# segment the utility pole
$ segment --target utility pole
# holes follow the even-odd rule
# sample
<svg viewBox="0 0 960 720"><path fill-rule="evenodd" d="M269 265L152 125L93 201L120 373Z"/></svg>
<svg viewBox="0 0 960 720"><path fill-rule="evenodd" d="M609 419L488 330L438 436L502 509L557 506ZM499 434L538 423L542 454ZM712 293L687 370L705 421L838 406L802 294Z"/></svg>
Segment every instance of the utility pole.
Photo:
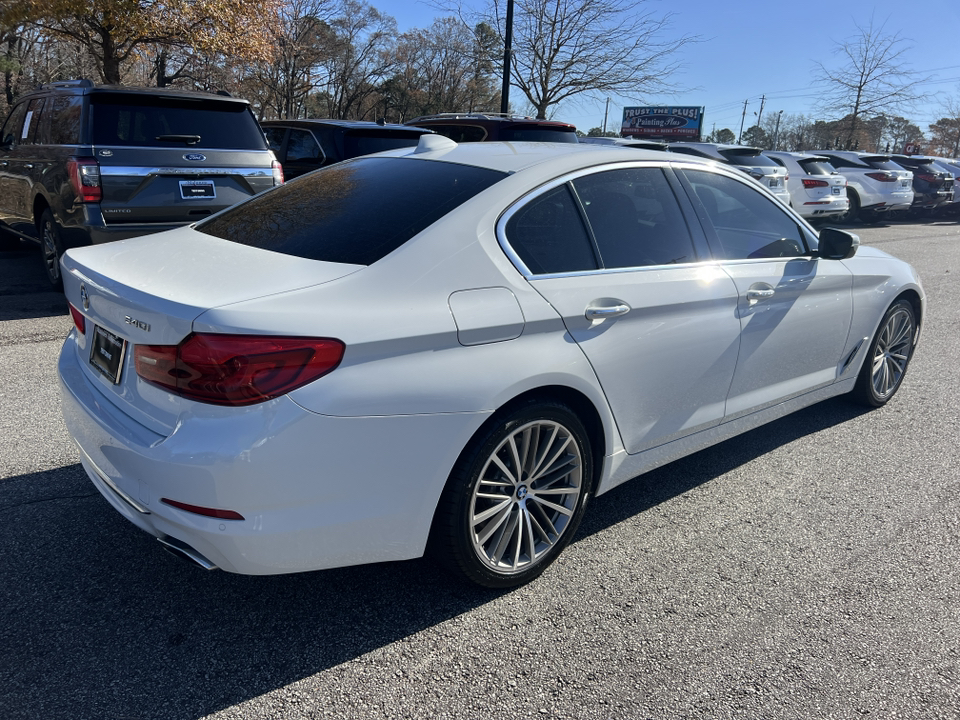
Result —
<svg viewBox="0 0 960 720"><path fill-rule="evenodd" d="M774 149L775 151L779 149L778 145L779 143L779 127L781 119L783 113L783 109L778 112L775 132L774 143Z"/></svg>
<svg viewBox="0 0 960 720"><path fill-rule="evenodd" d="M762 113L764 108L765 99L765 95L762 95L761 100L761 104L756 125L760 128L760 122L762 117Z"/></svg>
<svg viewBox="0 0 960 720"><path fill-rule="evenodd" d="M743 128L747 106L748 104L748 100L744 100L744 105L740 129L737 141L738 145L741 143Z"/></svg>
<svg viewBox="0 0 960 720"><path fill-rule="evenodd" d="M606 105L603 124L602 129L602 133L606 136L608 114L610 101L609 96L606 100Z"/></svg>
<svg viewBox="0 0 960 720"><path fill-rule="evenodd" d="M507 0L507 7L505 37L504 49L503 72L502 88L501 93L501 113L505 114L508 113L512 47L513 15L514 4L513 0Z"/></svg>

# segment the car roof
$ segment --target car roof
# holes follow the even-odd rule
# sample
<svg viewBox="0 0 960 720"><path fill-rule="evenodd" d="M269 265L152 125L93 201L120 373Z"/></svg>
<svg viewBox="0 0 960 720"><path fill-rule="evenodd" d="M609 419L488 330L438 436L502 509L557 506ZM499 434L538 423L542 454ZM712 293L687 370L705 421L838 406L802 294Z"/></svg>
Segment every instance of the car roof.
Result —
<svg viewBox="0 0 960 720"><path fill-rule="evenodd" d="M358 121L322 118L300 118L298 119L276 120L265 120L260 122L261 126L283 127L289 127L293 126L307 128L318 126L338 127L349 129L381 129L385 128L405 131L418 134L423 134L430 131L424 128L417 128L395 123L380 123L369 121Z"/></svg>
<svg viewBox="0 0 960 720"><path fill-rule="evenodd" d="M826 161L830 158L818 153L808 152L782 151L763 151L765 152L762 154L779 157L787 157L795 160L814 159Z"/></svg>
<svg viewBox="0 0 960 720"><path fill-rule="evenodd" d="M95 85L87 79L77 81L63 81L45 84L25 95L57 93L83 95L104 93L115 94L144 95L155 97L206 99L250 105L247 100L227 94L170 88L110 85Z"/></svg>
<svg viewBox="0 0 960 720"><path fill-rule="evenodd" d="M609 145L514 141L503 141L463 143L458 144L441 136L423 136L432 140L442 138L443 142L436 142L436 150L425 150L423 141L415 148L403 148L378 154L382 156L410 157L469 165L509 173L514 173L536 166L556 166L557 174L581 167L589 167L606 163L645 160L660 162L687 163L701 164L706 167L716 167L716 163L710 160L683 155L667 155L659 151Z"/></svg>

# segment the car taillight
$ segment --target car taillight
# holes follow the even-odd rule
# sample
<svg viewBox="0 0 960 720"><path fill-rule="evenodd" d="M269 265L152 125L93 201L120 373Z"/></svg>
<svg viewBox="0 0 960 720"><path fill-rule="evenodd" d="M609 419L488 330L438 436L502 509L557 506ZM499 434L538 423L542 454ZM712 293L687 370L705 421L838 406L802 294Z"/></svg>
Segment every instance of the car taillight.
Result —
<svg viewBox="0 0 960 720"><path fill-rule="evenodd" d="M70 303L68 303L71 315L77 329L81 335L85 334L85 316L75 307Z"/></svg>
<svg viewBox="0 0 960 720"><path fill-rule="evenodd" d="M805 189L809 189L819 187L827 187L829 183L825 181L807 178L802 178L801 180Z"/></svg>
<svg viewBox="0 0 960 720"><path fill-rule="evenodd" d="M937 176L929 174L916 174L915 177L919 178L924 181L928 183L934 183L939 181L939 178Z"/></svg>
<svg viewBox="0 0 960 720"><path fill-rule="evenodd" d="M96 203L102 200L100 169L97 160L90 158L70 158L67 162L67 171L70 184L80 202L87 203Z"/></svg>
<svg viewBox="0 0 960 720"><path fill-rule="evenodd" d="M276 160L272 160L272 172L273 176L274 186L282 185L285 181L284 175L281 163Z"/></svg>
<svg viewBox="0 0 960 720"><path fill-rule="evenodd" d="M883 182L895 182L899 179L897 177L888 173L880 172L874 173L866 173L866 176L878 181Z"/></svg>
<svg viewBox="0 0 960 720"><path fill-rule="evenodd" d="M161 502L185 511L213 518L231 520L244 520L244 517L235 511L215 508L210 508L184 503L167 498L161 498Z"/></svg>
<svg viewBox="0 0 960 720"><path fill-rule="evenodd" d="M134 345L134 358L137 375L146 381L193 400L213 404L233 406L250 405L278 397L317 379L335 369L343 357L345 345L337 339L193 333L177 345Z"/></svg>

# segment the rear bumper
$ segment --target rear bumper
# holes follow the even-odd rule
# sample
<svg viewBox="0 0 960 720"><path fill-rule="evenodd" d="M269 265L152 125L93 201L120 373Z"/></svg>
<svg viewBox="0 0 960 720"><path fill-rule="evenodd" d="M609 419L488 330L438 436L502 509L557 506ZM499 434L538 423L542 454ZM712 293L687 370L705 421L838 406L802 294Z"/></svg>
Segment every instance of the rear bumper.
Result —
<svg viewBox="0 0 960 720"><path fill-rule="evenodd" d="M75 347L75 330L66 340L58 365L65 425L80 449L81 461L92 482L114 508L134 524L157 538L186 544L213 565L231 572L257 575L286 573L417 557L423 553L439 494L462 448L488 414L472 413L346 418L323 416L305 410L286 397L244 408L223 408L191 403L170 436L157 435L117 409L83 371ZM225 520L188 512L161 502L162 497L197 506L238 512L244 520Z"/></svg>

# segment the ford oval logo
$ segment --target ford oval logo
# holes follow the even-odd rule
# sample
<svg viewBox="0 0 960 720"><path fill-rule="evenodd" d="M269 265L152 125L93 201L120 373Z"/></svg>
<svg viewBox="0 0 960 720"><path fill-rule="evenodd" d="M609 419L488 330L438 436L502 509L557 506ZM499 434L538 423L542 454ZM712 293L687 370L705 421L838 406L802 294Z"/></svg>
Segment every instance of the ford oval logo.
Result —
<svg viewBox="0 0 960 720"><path fill-rule="evenodd" d="M200 153L188 153L183 155L183 158L188 161L199 161L201 162L206 160L206 156Z"/></svg>

